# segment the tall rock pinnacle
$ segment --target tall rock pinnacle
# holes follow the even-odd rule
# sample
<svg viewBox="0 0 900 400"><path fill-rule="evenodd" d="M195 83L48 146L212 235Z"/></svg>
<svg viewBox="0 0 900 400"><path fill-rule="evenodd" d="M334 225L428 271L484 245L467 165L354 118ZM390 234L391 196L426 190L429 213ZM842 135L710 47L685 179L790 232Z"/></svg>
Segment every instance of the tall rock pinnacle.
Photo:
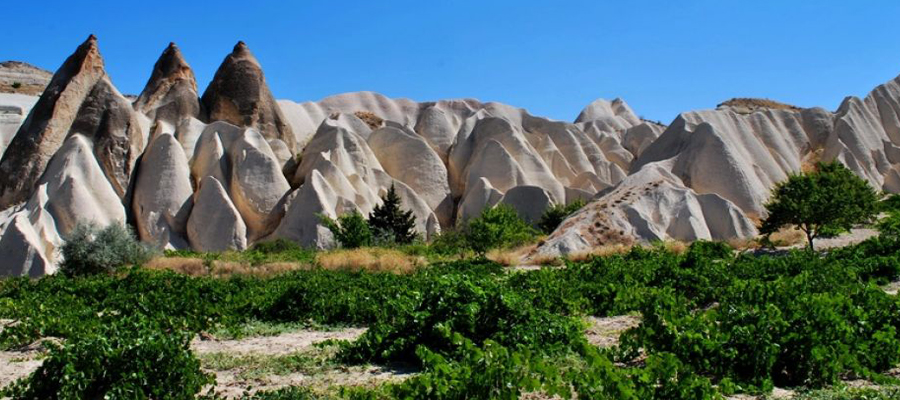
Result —
<svg viewBox="0 0 900 400"><path fill-rule="evenodd" d="M145 114L152 120L162 120L176 126L182 119L190 117L199 118L201 110L196 80L193 71L184 59L179 49L174 43L170 43L161 55L155 64L151 75L145 87L133 105L136 110Z"/></svg>
<svg viewBox="0 0 900 400"><path fill-rule="evenodd" d="M292 131L268 87L261 67L244 42L238 42L231 53L223 61L202 97L202 102L208 112L208 121L225 121L235 125L255 128L267 139L281 139L292 151L296 150L295 139Z"/></svg>
<svg viewBox="0 0 900 400"><path fill-rule="evenodd" d="M60 67L10 144L0 161L0 210L27 199L49 162L68 136L78 133L92 140L94 153L104 172L119 196L124 197L135 161L143 149L143 138L131 104L115 89L106 74L95 36L90 35Z"/></svg>

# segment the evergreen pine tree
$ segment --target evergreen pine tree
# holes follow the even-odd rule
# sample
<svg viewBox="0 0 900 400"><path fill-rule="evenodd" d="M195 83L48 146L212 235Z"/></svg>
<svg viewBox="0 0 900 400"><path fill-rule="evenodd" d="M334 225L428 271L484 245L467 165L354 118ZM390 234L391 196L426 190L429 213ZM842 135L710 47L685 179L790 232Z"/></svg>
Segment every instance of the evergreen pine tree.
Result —
<svg viewBox="0 0 900 400"><path fill-rule="evenodd" d="M400 244L407 244L412 242L416 238L415 229L415 218L411 210L402 210L400 204L401 199L397 193L393 183L386 195L382 197L383 203L375 207L369 217L369 224L373 232L378 237L382 237L386 236L395 243Z"/></svg>

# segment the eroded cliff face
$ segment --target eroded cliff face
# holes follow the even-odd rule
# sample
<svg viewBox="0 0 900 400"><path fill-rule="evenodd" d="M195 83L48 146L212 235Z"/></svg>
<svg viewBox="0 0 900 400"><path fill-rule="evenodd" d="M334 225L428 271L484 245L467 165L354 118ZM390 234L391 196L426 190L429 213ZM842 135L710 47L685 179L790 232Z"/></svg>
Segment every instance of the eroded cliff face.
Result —
<svg viewBox="0 0 900 400"><path fill-rule="evenodd" d="M495 204L506 203L534 222L548 206L588 199L589 204L564 222L537 251L547 255L574 252L605 244L663 240L726 239L753 236L772 184L821 160L838 159L875 187L890 192L900 191L900 81L894 80L876 88L865 99L847 98L835 113L820 108L802 109L746 99L724 103L718 109L682 113L667 127L639 119L623 100L595 100L571 123L537 117L520 108L468 99L425 102L388 98L372 92L347 93L312 102L274 101L259 63L244 43L238 43L222 64L201 99L191 66L173 43L164 50L141 94L132 104L117 91L104 70L96 39L90 36L56 72L40 98L19 94L0 97L3 106L16 107L21 118L4 120L9 144L0 163L0 259L8 260L0 274L38 276L55 271L60 244L79 221L103 225L127 220L134 225L141 239L159 248L190 248L202 251L241 250L256 242L281 238L320 248L334 245L332 236L319 222L320 213L333 217L354 210L368 214L392 184L416 218L418 231L426 238L463 223Z"/></svg>

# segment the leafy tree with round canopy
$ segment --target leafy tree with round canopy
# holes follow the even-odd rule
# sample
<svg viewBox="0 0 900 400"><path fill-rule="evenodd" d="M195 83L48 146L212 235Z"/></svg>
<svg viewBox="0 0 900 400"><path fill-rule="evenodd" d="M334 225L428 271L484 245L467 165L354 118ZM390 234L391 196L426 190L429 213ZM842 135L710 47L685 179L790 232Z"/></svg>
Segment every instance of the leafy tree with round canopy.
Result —
<svg viewBox="0 0 900 400"><path fill-rule="evenodd" d="M785 226L793 226L801 230L806 236L809 250L814 250L814 239L822 237L832 237L851 228L856 225L870 222L877 215L878 205L878 196L865 180L858 177L838 161L828 163L818 163L815 172L791 175L787 180L777 184L773 190L771 198L765 206L768 215L761 225L760 232L766 235L773 233Z"/></svg>

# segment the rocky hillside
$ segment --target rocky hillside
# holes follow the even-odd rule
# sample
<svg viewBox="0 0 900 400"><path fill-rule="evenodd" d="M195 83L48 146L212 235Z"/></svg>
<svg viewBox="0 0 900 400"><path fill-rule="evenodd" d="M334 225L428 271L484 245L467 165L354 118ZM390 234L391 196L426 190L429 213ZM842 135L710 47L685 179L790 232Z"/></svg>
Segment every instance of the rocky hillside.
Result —
<svg viewBox="0 0 900 400"><path fill-rule="evenodd" d="M623 100L598 100L586 107L573 123L549 120L508 105L465 99L421 103L367 92L340 94L317 102L297 103L273 98L261 66L243 42L227 55L204 93L199 93L194 73L177 47L170 43L154 66L144 91L133 101L120 94L106 73L96 38L91 36L62 64L41 96L0 97L0 110L18 106L20 118L0 126L0 233L0 275L40 275L56 271L58 247L78 222L110 223L122 220L134 225L141 239L160 248L190 248L202 251L241 249L260 241L284 238L309 246L331 247L332 235L318 223L318 213L334 217L354 209L368 214L391 185L395 185L425 238L452 228L497 203L510 204L526 219L536 220L548 205L593 199L588 206L565 222L538 251L545 253L567 253L606 243L669 239L723 239L752 236L771 184L817 160L838 158L881 190L900 191L900 83L893 81L877 88L865 99L848 98L838 111L767 106L765 102L739 102L715 110L683 113L668 127L639 119Z"/></svg>

